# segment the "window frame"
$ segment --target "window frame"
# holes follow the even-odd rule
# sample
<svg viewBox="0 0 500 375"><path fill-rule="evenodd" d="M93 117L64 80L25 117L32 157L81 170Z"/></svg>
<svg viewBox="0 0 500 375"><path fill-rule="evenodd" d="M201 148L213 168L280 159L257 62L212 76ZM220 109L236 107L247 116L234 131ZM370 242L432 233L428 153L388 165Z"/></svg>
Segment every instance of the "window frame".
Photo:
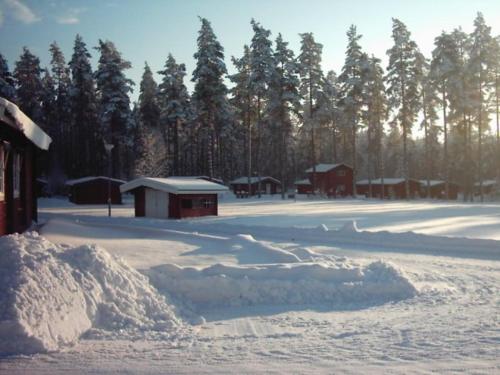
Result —
<svg viewBox="0 0 500 375"><path fill-rule="evenodd" d="M21 154L18 152L14 152L13 155L13 175L12 173L13 179L13 198L20 198L21 192Z"/></svg>

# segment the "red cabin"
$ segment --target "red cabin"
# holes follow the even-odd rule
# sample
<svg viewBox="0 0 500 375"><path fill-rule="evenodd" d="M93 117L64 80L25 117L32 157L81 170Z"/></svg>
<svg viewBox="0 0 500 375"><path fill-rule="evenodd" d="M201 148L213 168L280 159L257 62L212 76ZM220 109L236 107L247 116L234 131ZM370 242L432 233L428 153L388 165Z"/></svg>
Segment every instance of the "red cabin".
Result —
<svg viewBox="0 0 500 375"><path fill-rule="evenodd" d="M295 182L296 190L298 194L312 194L312 186L310 181L308 180L310 179L304 179Z"/></svg>
<svg viewBox="0 0 500 375"><path fill-rule="evenodd" d="M257 177L255 176L250 178L250 194L248 191L248 177L244 176L236 179L230 182L231 188L236 195L250 195L252 196L257 194L259 190L259 181L260 183L260 193L270 195L281 193L281 182L275 178L267 176Z"/></svg>
<svg viewBox="0 0 500 375"><path fill-rule="evenodd" d="M31 226L33 221L37 221L36 178L35 166L38 150L48 150L52 139L44 132L14 104L0 97L0 235L18 232L22 232Z"/></svg>
<svg viewBox="0 0 500 375"><path fill-rule="evenodd" d="M353 171L351 167L343 163L338 164L317 164L315 168L316 176L314 183L316 191L318 191L322 194L325 194L331 197L338 197L353 196ZM313 183L314 172L312 167L306 170L310 182Z"/></svg>
<svg viewBox="0 0 500 375"><path fill-rule="evenodd" d="M450 182L448 184L448 198L446 196L445 181L439 180L429 180L429 198L438 199L447 199L455 200L458 198L459 186L458 184ZM427 197L427 180L420 180L421 187L420 191L420 195L423 199Z"/></svg>
<svg viewBox="0 0 500 375"><path fill-rule="evenodd" d="M383 181L380 179L375 179L371 180L372 197L376 198L380 198L382 194L382 184L383 182L384 198L397 199L406 199L405 180L404 178L384 178ZM356 188L358 194L370 197L370 181L366 180L357 181ZM414 179L409 179L409 188L410 198L414 198L420 196L420 182Z"/></svg>
<svg viewBox="0 0 500 375"><path fill-rule="evenodd" d="M120 191L120 186L125 183L125 181L101 176L94 177L90 176L65 182L69 189L69 199L72 203L79 204L107 204L108 200L108 189L110 189L111 204L122 204L122 199Z"/></svg>
<svg viewBox="0 0 500 375"><path fill-rule="evenodd" d="M168 178L140 178L124 184L120 187L121 193L130 192L134 193L135 203L135 217L172 218L177 219L213 215L218 216L218 194L229 190L226 186L216 183L193 177L170 177Z"/></svg>

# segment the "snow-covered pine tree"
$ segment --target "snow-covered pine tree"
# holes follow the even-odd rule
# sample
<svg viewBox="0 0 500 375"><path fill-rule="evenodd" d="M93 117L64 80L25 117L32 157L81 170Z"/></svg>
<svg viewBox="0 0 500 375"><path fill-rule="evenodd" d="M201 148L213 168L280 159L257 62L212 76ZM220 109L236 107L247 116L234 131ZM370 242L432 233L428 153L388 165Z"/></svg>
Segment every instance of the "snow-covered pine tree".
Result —
<svg viewBox="0 0 500 375"><path fill-rule="evenodd" d="M394 119L402 127L403 147L403 173L405 180L405 191L407 199L409 198L409 178L410 176L408 154L408 140L413 124L416 119L420 106L419 81L421 74L418 69L417 58L419 51L415 42L411 39L411 35L404 23L397 19L393 19L392 37L394 44L387 52L389 59L386 78L390 109L394 111Z"/></svg>
<svg viewBox="0 0 500 375"><path fill-rule="evenodd" d="M367 69L365 75L365 89L363 95L363 101L366 106L366 111L364 111L364 121L367 126L368 148L368 164L369 194L372 198L371 177L376 174L381 180L381 199L384 199L385 194L384 181L384 161L383 150L384 124L387 119L387 98L385 92L384 78L380 60L372 55L368 60Z"/></svg>
<svg viewBox="0 0 500 375"><path fill-rule="evenodd" d="M491 31L491 27L487 26L482 14L478 13L474 23L474 30L470 36L472 45L471 47L469 64L468 69L473 89L476 93L475 98L476 124L478 131L477 166L477 174L479 186L479 195L482 203L484 199L483 192L483 167L482 142L483 132L486 130L489 123L488 112L488 105L487 101L492 72L491 54L493 50Z"/></svg>
<svg viewBox="0 0 500 375"><path fill-rule="evenodd" d="M49 134L53 137L54 141L51 160L51 163L57 164L61 162L67 175L74 177L78 177L86 175L83 170L86 167L81 157L85 154L80 154L80 148L82 138L79 138L75 131L72 121L72 117L70 97L70 92L71 82L69 69L66 64L64 56L56 41L50 45L51 61L51 68L56 94L55 102L56 110L52 120L52 124L48 124ZM54 168L59 169L59 165L54 165Z"/></svg>
<svg viewBox="0 0 500 375"><path fill-rule="evenodd" d="M434 85L440 94L440 98L439 103L442 108L443 132L444 140L443 145L444 165L445 195L447 200L449 197L449 177L450 173L449 169L448 150L448 114L447 110L449 106L449 93L451 82L456 71L457 58L453 38L449 33L442 32L441 35L435 38L435 47L432 53L433 57L430 67L431 80L425 84L430 85Z"/></svg>
<svg viewBox="0 0 500 375"><path fill-rule="evenodd" d="M0 96L12 102L16 102L16 93L15 80L11 72L9 71L8 64L4 57L0 53Z"/></svg>
<svg viewBox="0 0 500 375"><path fill-rule="evenodd" d="M104 167L105 157L102 128L99 123L95 81L90 62L91 56L81 36L77 35L75 39L72 57L69 63L71 75L71 83L69 99L71 114L71 126L72 132L71 139L76 140L76 145L78 152L73 153L80 160L78 163L78 175L97 175L101 174Z"/></svg>
<svg viewBox="0 0 500 375"><path fill-rule="evenodd" d="M172 156L171 174L176 175L185 173L186 169L185 164L187 163L181 157L181 151L183 147L184 132L183 130L190 119L190 100L188 92L184 82L184 78L186 74L186 69L184 64L178 64L170 53L165 64L165 69L157 72L163 76L162 81L159 86L158 94L161 111L161 115L160 119L162 132L167 146L167 153Z"/></svg>
<svg viewBox="0 0 500 375"><path fill-rule="evenodd" d="M271 32L263 27L252 18L251 23L254 33L250 47L250 68L249 87L256 104L256 125L255 168L256 174L260 177L263 170L262 151L266 149L264 142L267 137L263 136L269 134L269 129L263 129L263 114L265 110L269 85L272 77L275 64L273 57L272 43L269 39ZM260 180L259 178L258 196L260 199L261 191Z"/></svg>
<svg viewBox="0 0 500 375"><path fill-rule="evenodd" d="M292 118L298 111L300 104L300 98L298 90L299 84L299 80L297 74L298 70L293 51L288 48L288 43L284 41L281 34L278 34L276 41L276 46L273 60L275 64L271 71L272 72L269 83L268 104L266 110L266 116L269 126L273 133L271 148L269 151L274 150L278 164L273 170L279 172L281 181L281 191L282 199L285 199L285 193L287 185L287 179L289 152L288 147L293 130Z"/></svg>
<svg viewBox="0 0 500 375"><path fill-rule="evenodd" d="M309 128L310 136L310 152L311 162L313 170L312 187L314 193L316 190L316 161L315 122L315 117L316 105L321 95L323 87L323 73L321 67L322 44L315 42L314 37L312 33L300 33L301 41L301 52L298 57L300 82L300 92L304 100L302 113L303 127Z"/></svg>
<svg viewBox="0 0 500 375"><path fill-rule="evenodd" d="M32 54L28 48L24 47L21 56L15 65L14 76L17 82L17 95L18 103L23 112L32 119L35 123L39 123L43 126L41 123L43 116L41 108L41 103L43 92L43 87L40 64L39 58Z"/></svg>
<svg viewBox="0 0 500 375"><path fill-rule="evenodd" d="M358 130L362 126L364 90L368 60L367 56L362 51L359 42L362 36L357 33L356 26L351 25L347 33L348 43L344 65L339 76L340 88L340 104L345 117L350 124L351 132L351 147L352 151L351 160L353 171L353 183L352 190L354 195L356 195L357 165L357 157L356 138Z"/></svg>
<svg viewBox="0 0 500 375"><path fill-rule="evenodd" d="M44 69L42 78L43 90L41 97L41 105L42 117L39 124L43 126L52 137L53 131L53 126L56 122L58 116L57 111L57 92L54 81L48 69ZM49 177L51 176L52 169L51 167L55 158L54 149L54 144L51 144L49 151L49 155L42 153L37 159L37 170L40 175L47 175L49 172ZM51 188L52 182L49 178L49 189Z"/></svg>
<svg viewBox="0 0 500 375"><path fill-rule="evenodd" d="M131 111L129 94L132 90L133 82L125 77L124 70L131 68L131 63L123 59L120 53L112 42L99 40L99 44L96 48L100 53L98 68L95 74L97 85L97 91L99 99L99 119L101 124L105 142L113 144L112 155L112 176L120 178L127 178L131 172L129 168L134 163L130 160L131 156L130 151L132 147L130 120Z"/></svg>
<svg viewBox="0 0 500 375"><path fill-rule="evenodd" d="M220 146L218 142L218 136L225 125L224 120L227 116L228 106L226 94L228 90L223 81L227 71L224 61L224 49L218 41L208 20L200 17L201 25L197 40L198 51L194 55L196 65L192 79L195 85L192 97L195 120L200 129L199 136L201 140L201 151L199 161L203 168L203 173L214 178L216 170L220 172L220 165L215 165L216 157L220 162Z"/></svg>
<svg viewBox="0 0 500 375"><path fill-rule="evenodd" d="M323 86L321 91L321 95L318 101L317 115L320 126L321 135L319 140L320 156L320 160L331 161L329 162L338 163L338 152L337 141L339 130L340 109L339 106L339 95L340 89L337 75L333 70L329 70L323 80Z"/></svg>
<svg viewBox="0 0 500 375"><path fill-rule="evenodd" d="M232 96L230 102L235 110L235 119L240 125L241 131L245 132L245 139L243 147L240 149L245 149L245 168L241 168L241 172L245 170L248 177L248 191L251 191L250 180L252 173L252 125L255 120L255 107L253 104L253 98L250 86L250 74L251 70L250 61L250 49L248 45L244 45L243 57L239 58L232 57L232 61L237 71L237 72L229 77L234 84L230 91Z"/></svg>

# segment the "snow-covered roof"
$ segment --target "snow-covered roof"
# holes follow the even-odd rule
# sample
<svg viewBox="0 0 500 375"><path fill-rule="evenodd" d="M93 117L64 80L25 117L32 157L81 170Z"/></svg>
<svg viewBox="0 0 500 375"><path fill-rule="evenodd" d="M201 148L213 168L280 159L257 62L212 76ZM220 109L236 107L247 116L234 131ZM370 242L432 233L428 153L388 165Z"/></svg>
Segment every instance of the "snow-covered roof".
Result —
<svg viewBox="0 0 500 375"><path fill-rule="evenodd" d="M299 180L295 181L295 185L311 185L311 183L309 179L301 179L303 180Z"/></svg>
<svg viewBox="0 0 500 375"><path fill-rule="evenodd" d="M102 179L107 180L111 180L111 181L123 184L127 181L111 178L103 176L88 176L82 178L70 180L66 181L66 185L71 186L91 181L96 180Z"/></svg>
<svg viewBox="0 0 500 375"><path fill-rule="evenodd" d="M139 178L126 183L120 186L120 190L122 193L133 190L139 187L147 187L153 189L175 194L214 194L224 192L228 190L226 186L194 177L179 177L157 178L152 178L146 177L144 178Z"/></svg>
<svg viewBox="0 0 500 375"><path fill-rule="evenodd" d="M277 184L282 183L278 180L272 177L268 176L263 176L259 177L255 176L253 176L249 179L251 184L258 183L260 178L261 183L262 182L271 180ZM243 176L231 181L230 180L230 184L247 184L248 182L248 178L247 176Z"/></svg>
<svg viewBox="0 0 500 375"><path fill-rule="evenodd" d="M52 139L37 125L14 104L7 100L0 97L0 120L9 125L22 132L26 137L30 141L39 148L43 150L48 150Z"/></svg>
<svg viewBox="0 0 500 375"><path fill-rule="evenodd" d="M444 185L445 183L445 181L441 180L429 180L429 184L431 187L440 185ZM424 186L427 186L427 180L419 180L420 184ZM456 183L452 182L448 182L449 185L456 185Z"/></svg>
<svg viewBox="0 0 500 375"><path fill-rule="evenodd" d="M404 183L405 179L403 178L384 178L383 182L385 186L386 185L394 185L402 183ZM377 179L372 179L371 182L372 185L381 185L382 183L381 179L379 178ZM369 181L370 180L366 179L365 180L361 180L356 183L358 185L369 185ZM411 178L408 180L413 181L417 181Z"/></svg>
<svg viewBox="0 0 500 375"><path fill-rule="evenodd" d="M201 176L169 176L169 178L184 179L190 179L194 178L201 179L213 182L224 185L224 181L222 179L218 178L213 178L215 177L210 178L209 176L199 175Z"/></svg>
<svg viewBox="0 0 500 375"><path fill-rule="evenodd" d="M497 185L497 180L486 180L482 181L482 187L489 186L493 186ZM480 185L479 181L474 184L475 187L479 187Z"/></svg>
<svg viewBox="0 0 500 375"><path fill-rule="evenodd" d="M343 165L349 168L351 168L351 167L343 163L333 164L327 164L319 163L321 164L317 164L315 168L316 169L316 173L325 173L331 171L331 170ZM313 173L313 169L312 167L308 169L307 168L306 173Z"/></svg>

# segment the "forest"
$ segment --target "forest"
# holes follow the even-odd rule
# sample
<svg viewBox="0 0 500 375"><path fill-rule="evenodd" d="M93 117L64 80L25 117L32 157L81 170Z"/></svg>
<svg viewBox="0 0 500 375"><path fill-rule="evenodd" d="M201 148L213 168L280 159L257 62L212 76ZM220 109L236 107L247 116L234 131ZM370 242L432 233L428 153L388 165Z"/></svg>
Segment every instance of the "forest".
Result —
<svg viewBox="0 0 500 375"><path fill-rule="evenodd" d="M362 36L353 24L348 30L344 64L341 71L325 70L322 61L322 44L310 33L301 33L300 51L293 51L280 34L273 34L256 20L249 22L254 36L243 46L241 55L230 57L236 72L228 74L224 49L207 19L201 17L195 53L196 66L189 79L185 65L168 54L158 83L146 62L140 84L138 101L132 103L130 95L135 85L125 74L131 65L110 40L99 40L95 48L88 47L80 35L76 36L72 55L68 63L56 41L50 45L51 66L41 67L39 59L26 46L11 70L0 53L0 95L15 103L54 139L50 152L39 159L39 171L55 190L67 179L93 175L107 175L109 161L113 177L128 179L139 176L159 177L189 175L204 175L226 181L242 176L272 176L282 181L282 191L292 187L295 180L303 177L305 169L320 163L345 163L353 167L355 180L385 177L399 177L427 180L437 179L461 184L465 199L472 199L473 184L500 177L499 91L500 87L500 36L494 36L480 12L473 22L473 30L469 35L460 28L443 32L435 37L431 56L424 56L404 23L398 19L392 19L392 46L387 52L387 66L382 66L380 56L367 55L360 46ZM91 67L91 52L99 55L97 67ZM186 87L187 78L193 82L192 93ZM115 146L107 156L106 143Z"/></svg>

